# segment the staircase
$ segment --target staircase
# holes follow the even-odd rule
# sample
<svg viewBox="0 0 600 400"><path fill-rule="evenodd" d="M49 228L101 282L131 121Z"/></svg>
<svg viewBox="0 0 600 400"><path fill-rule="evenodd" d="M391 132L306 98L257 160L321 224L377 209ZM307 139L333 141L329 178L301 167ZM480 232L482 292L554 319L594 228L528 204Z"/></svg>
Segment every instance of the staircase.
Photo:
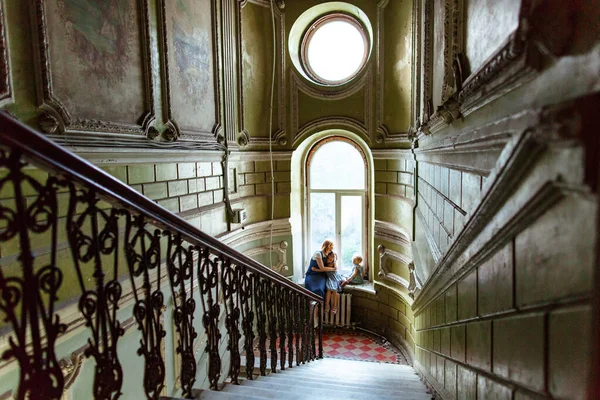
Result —
<svg viewBox="0 0 600 400"><path fill-rule="evenodd" d="M427 390L411 366L391 364L385 364L327 358L314 361L307 364L291 368L264 376L259 376L251 380L241 380L241 385L225 384L221 391L195 391L195 398L206 400L251 399L305 399L309 400L344 399L370 400L376 399L415 400L428 400L435 398Z"/></svg>

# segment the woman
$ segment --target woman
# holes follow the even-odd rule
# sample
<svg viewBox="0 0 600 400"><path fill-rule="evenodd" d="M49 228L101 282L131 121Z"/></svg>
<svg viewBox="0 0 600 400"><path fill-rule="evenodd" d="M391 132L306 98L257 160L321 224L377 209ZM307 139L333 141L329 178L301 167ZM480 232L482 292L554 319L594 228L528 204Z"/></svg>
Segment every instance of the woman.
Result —
<svg viewBox="0 0 600 400"><path fill-rule="evenodd" d="M326 240L322 243L321 250L314 253L307 269L305 279L305 287L310 291L324 298L326 287L327 276L326 272L330 272L338 270L334 267L328 267L324 266L324 259L333 251L334 245L331 240Z"/></svg>

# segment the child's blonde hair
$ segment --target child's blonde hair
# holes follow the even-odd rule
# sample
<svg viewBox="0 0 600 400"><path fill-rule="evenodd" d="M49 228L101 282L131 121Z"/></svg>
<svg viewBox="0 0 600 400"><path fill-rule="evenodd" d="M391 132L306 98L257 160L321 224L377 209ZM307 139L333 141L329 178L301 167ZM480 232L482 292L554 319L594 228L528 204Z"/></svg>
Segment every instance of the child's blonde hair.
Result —
<svg viewBox="0 0 600 400"><path fill-rule="evenodd" d="M353 264L360 264L363 260L362 256L357 254L355 254L352 259Z"/></svg>

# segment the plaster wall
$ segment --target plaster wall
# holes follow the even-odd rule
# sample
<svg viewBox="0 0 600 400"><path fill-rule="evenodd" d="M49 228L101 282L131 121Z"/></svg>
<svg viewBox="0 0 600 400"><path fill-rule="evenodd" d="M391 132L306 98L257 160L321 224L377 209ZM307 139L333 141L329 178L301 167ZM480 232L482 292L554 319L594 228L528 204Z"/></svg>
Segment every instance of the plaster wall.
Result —
<svg viewBox="0 0 600 400"><path fill-rule="evenodd" d="M592 306L595 256L597 252L596 222L598 211L593 144L586 140L586 127L594 125L594 117L586 110L597 107L599 55L598 26L588 18L597 18L599 8L586 1L565 8L551 1L541 4L525 1L506 2L505 6L480 1L434 2L432 30L450 42L449 54L435 49L433 57L461 56L463 88L454 86L456 75L444 68L427 68L427 49L424 45L419 56L425 73L421 79L421 97L441 106L429 113L425 106L420 108L420 127L414 151L417 166L415 236L413 250L416 268L424 284L412 307L415 316L416 334L415 367L444 399L589 398L591 392L591 351L593 347ZM522 43L525 50L518 62L503 64L501 48L520 32L525 23L531 23ZM420 2L421 24L427 24L427 2ZM569 127L557 121L580 121ZM436 17L450 12L450 21Z"/></svg>

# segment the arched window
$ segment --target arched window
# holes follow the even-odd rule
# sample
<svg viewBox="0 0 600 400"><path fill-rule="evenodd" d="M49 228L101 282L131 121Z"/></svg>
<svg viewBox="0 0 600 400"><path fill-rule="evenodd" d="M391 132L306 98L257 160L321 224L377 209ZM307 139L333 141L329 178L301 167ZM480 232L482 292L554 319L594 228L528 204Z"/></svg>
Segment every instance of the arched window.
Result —
<svg viewBox="0 0 600 400"><path fill-rule="evenodd" d="M368 58L369 38L366 31L360 22L352 16L340 13L333 13L321 17L310 26L302 40L302 63L308 75L317 82L327 85L338 85L350 81L362 70Z"/></svg>
<svg viewBox="0 0 600 400"><path fill-rule="evenodd" d="M328 238L334 240L339 258L339 266L342 273L349 273L352 269L352 257L355 253L365 257L366 245L366 210L367 188L367 173L366 162L363 154L355 143L348 139L337 137L332 137L319 142L310 152L307 163L307 180L309 236L310 250L319 249L323 240Z"/></svg>

